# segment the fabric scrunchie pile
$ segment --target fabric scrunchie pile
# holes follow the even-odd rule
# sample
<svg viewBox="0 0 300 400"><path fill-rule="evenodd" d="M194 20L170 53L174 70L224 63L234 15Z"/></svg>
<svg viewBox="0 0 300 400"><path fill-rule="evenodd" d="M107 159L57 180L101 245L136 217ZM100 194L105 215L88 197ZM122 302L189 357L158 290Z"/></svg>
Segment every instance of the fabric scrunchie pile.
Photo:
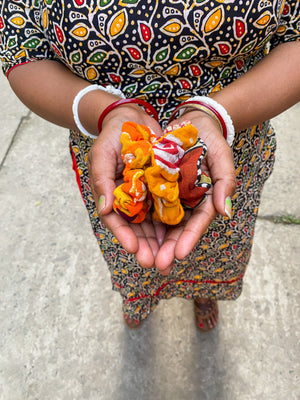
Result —
<svg viewBox="0 0 300 400"><path fill-rule="evenodd" d="M115 199L113 207L116 212L129 222L136 223L142 222L153 204L154 208L153 219L169 225L176 225L181 221L184 215L184 208L195 208L205 200L207 192L211 186L211 178L201 170L201 164L207 153L207 148L203 141L197 136L197 130L190 122L186 122L168 127L164 131L163 136L158 137L151 131L149 127L129 121L123 124L120 140L122 147L121 155L125 166L123 172L124 182L114 190Z"/></svg>

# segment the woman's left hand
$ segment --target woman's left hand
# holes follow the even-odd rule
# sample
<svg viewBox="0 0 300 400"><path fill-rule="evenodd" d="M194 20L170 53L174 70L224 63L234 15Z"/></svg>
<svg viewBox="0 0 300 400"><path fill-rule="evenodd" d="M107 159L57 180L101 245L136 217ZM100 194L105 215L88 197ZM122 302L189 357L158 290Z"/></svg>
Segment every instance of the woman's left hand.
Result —
<svg viewBox="0 0 300 400"><path fill-rule="evenodd" d="M234 194L236 185L235 174L232 151L226 141L223 137L217 124L213 119L202 112L193 110L187 113L173 122L173 124L187 120L191 121L194 126L198 129L198 134L206 144L208 151L201 168L208 173L212 180L212 187L207 193L207 197L206 201L192 211L186 211L184 218L181 223L175 226L168 226L164 240L156 255L155 264L161 274L166 275L170 273L175 258L182 259L188 255L199 240L218 213L225 216L231 213L230 203L228 199Z"/></svg>

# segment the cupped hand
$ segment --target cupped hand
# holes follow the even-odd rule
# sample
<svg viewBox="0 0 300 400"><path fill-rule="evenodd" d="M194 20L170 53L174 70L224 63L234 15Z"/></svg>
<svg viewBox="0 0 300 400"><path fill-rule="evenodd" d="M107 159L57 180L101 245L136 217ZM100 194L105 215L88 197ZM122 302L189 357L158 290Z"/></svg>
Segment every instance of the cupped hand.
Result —
<svg viewBox="0 0 300 400"><path fill-rule="evenodd" d="M119 107L108 114L105 118L102 125L102 130L97 139L90 150L88 158L88 168L92 192L100 219L129 253L134 253L141 266L146 267L154 266L154 261L160 246L164 239L165 229L164 225L153 221L150 215L140 224L130 224L113 211L114 194L114 190L122 181L122 173L124 166L121 156L121 149L120 138L122 126L124 122L129 120L150 127L158 137L162 134L160 126L155 120L140 109L140 107L131 105Z"/></svg>
<svg viewBox="0 0 300 400"><path fill-rule="evenodd" d="M191 121L194 126L198 129L198 134L207 145L207 155L201 167L203 171L208 173L212 180L212 187L207 193L207 197L206 201L192 211L187 211L181 223L175 226L168 226L165 235L164 240L157 253L155 259L155 264L161 274L168 275L172 268L175 257L180 260L187 256L192 250L215 217L219 214L226 216L230 212L225 205L226 199L231 197L234 193L236 185L235 172L232 151L223 137L217 124L213 119L202 112L193 110L187 113L172 123L173 124L187 120Z"/></svg>

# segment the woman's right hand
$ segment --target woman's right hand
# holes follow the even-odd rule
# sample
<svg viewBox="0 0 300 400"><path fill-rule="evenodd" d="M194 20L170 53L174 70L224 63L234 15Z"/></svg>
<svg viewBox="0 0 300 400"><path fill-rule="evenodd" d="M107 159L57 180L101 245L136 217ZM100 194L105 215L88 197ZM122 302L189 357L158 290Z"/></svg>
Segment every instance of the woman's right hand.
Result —
<svg viewBox="0 0 300 400"><path fill-rule="evenodd" d="M150 267L154 266L154 261L160 246L164 239L165 227L161 224L153 221L149 213L146 219L141 224L130 224L113 211L114 196L113 191L122 181L122 173L124 166L121 156L121 147L120 138L122 126L125 121L131 121L148 126L157 136L161 136L162 132L159 124L138 106L134 105L122 105L109 113L104 119L101 132L90 150L88 158L88 165L91 187L98 213L100 219L129 253L135 254L138 261L143 267Z"/></svg>

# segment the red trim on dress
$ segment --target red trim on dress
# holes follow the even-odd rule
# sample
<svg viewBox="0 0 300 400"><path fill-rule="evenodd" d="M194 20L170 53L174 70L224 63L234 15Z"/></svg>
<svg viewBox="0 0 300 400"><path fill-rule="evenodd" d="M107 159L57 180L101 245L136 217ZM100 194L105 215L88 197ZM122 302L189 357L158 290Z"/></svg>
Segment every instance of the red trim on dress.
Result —
<svg viewBox="0 0 300 400"><path fill-rule="evenodd" d="M72 159L72 169L74 170L76 177L76 181L80 191L82 197L85 204L85 198L84 200L82 189L80 177L78 170L75 156L71 143L70 144L70 151Z"/></svg>
<svg viewBox="0 0 300 400"><path fill-rule="evenodd" d="M168 285L174 283L182 283L203 284L216 284L214 285L223 284L232 284L238 281L243 278L244 274L243 272L240 276L234 279L227 281L204 280L177 280L179 281L173 280L167 282L160 287L153 296L150 295L140 294L140 296L135 297L128 299L124 300L127 302L130 302L139 300L143 298L155 297L159 296L160 292ZM124 288L119 285L117 286L122 289Z"/></svg>
<svg viewBox="0 0 300 400"><path fill-rule="evenodd" d="M29 60L31 61L26 61L19 64L13 66L7 71L6 75L7 79L9 75L12 70L22 65L30 63L36 61L34 60Z"/></svg>

